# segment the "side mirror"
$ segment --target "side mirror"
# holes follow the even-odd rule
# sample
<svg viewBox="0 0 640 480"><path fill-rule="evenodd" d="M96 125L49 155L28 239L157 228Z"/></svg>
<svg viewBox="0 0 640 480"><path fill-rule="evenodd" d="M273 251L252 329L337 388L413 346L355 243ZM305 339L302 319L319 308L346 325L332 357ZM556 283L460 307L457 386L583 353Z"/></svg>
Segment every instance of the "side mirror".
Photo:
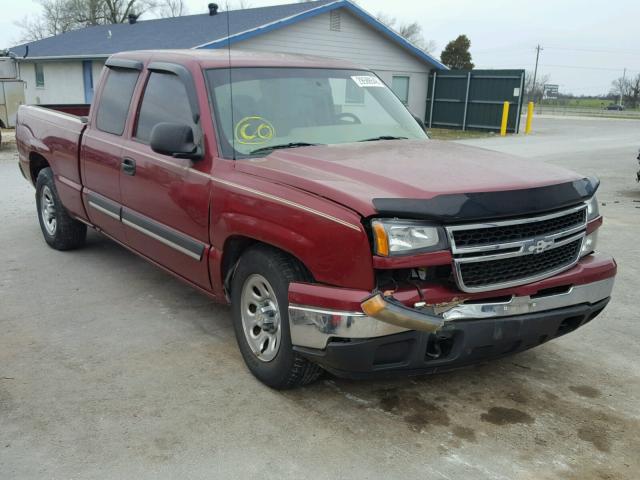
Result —
<svg viewBox="0 0 640 480"><path fill-rule="evenodd" d="M192 127L186 124L163 122L157 124L152 128L150 138L150 147L154 152L179 158L188 158L193 160L197 160L201 158L202 154L195 142L194 137L194 131Z"/></svg>
<svg viewBox="0 0 640 480"><path fill-rule="evenodd" d="M419 117L415 115L413 116L416 121L422 129L422 130L426 130L426 127L424 121Z"/></svg>

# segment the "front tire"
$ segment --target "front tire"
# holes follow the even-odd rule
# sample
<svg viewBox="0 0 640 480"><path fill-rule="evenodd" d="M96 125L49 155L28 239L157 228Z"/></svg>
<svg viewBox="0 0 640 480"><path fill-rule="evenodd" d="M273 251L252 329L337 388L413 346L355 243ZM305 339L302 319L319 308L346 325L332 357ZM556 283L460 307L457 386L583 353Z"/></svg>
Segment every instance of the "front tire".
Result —
<svg viewBox="0 0 640 480"><path fill-rule="evenodd" d="M36 202L40 226L45 240L52 248L59 250L69 250L78 248L84 245L86 238L87 226L71 217L60 201L55 185L51 168L43 168L38 175L36 185Z"/></svg>
<svg viewBox="0 0 640 480"><path fill-rule="evenodd" d="M231 287L232 306L234 330L241 353L248 368L255 377L268 386L277 389L288 389L311 383L321 375L322 369L294 352L291 341L288 314L288 284L295 281L310 281L309 275L301 264L285 253L267 246L252 247L242 256L234 274Z"/></svg>

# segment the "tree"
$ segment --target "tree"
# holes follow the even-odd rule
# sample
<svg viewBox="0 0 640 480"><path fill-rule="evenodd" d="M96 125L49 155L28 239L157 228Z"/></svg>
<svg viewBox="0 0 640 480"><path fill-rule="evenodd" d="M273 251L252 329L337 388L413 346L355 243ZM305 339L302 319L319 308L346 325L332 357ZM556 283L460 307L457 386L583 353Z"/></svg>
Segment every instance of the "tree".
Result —
<svg viewBox="0 0 640 480"><path fill-rule="evenodd" d="M471 53L469 51L471 43L466 35L460 35L453 41L449 42L441 54L441 60L443 64L452 69L473 69L474 65L472 61Z"/></svg>
<svg viewBox="0 0 640 480"><path fill-rule="evenodd" d="M544 92L544 85L549 83L551 79L550 75L538 73L534 86L533 81L533 71L525 71L525 79L524 90L529 96L530 101L538 102L542 99Z"/></svg>
<svg viewBox="0 0 640 480"><path fill-rule="evenodd" d="M424 51L431 53L436 49L436 43L432 40L427 41L424 37L421 25L417 22L403 23L398 23L397 19L388 15L380 12L376 17L380 22L397 31L398 34Z"/></svg>
<svg viewBox="0 0 640 480"><path fill-rule="evenodd" d="M640 103L640 73L635 77L631 78L621 77L613 81L610 93L614 98L615 102L621 100L627 107L636 108Z"/></svg>
<svg viewBox="0 0 640 480"><path fill-rule="evenodd" d="M134 14L138 16L145 12L154 10L158 5L158 0L38 0L43 9L38 17L27 17L16 23L22 30L22 41L27 42L37 40L67 32L76 29L94 25L120 23L128 21L129 14ZM163 0L164 5L170 0Z"/></svg>
<svg viewBox="0 0 640 480"><path fill-rule="evenodd" d="M178 17L188 14L187 8L183 0L163 0L159 2L157 11L158 15L162 18L169 18Z"/></svg>

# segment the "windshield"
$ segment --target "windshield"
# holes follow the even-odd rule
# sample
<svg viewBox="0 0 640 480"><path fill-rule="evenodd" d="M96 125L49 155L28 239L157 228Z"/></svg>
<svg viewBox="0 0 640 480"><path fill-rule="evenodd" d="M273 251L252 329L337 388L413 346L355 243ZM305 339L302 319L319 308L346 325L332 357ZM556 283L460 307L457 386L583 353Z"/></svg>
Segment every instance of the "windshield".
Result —
<svg viewBox="0 0 640 480"><path fill-rule="evenodd" d="M274 148L292 148L306 145L347 143L381 139L427 139L426 134L400 100L372 72L357 70L338 70L307 68L235 68L231 69L209 69L206 73L223 155L226 159L268 155Z"/></svg>

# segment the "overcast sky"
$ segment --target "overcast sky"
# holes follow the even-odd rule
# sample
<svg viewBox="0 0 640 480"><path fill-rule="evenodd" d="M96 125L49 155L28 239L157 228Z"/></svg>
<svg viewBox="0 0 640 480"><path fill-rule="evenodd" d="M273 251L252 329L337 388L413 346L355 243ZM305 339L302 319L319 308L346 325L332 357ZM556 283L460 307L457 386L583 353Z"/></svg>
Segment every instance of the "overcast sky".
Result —
<svg viewBox="0 0 640 480"><path fill-rule="evenodd" d="M628 75L640 74L640 40L637 24L640 14L640 0L611 0L607 2L590 2L583 0L539 0L535 2L525 2L518 0L359 0L359 5L373 14L382 12L395 17L400 21L420 21L426 40L433 40L437 43L436 57L449 40L464 32L472 41L471 53L477 68L518 68L533 69L535 61L535 46L540 43L544 49L541 53L539 71L551 76L551 83L559 84L561 91L579 94L595 94L607 92L614 78L621 76L626 66ZM36 0L0 0L0 47L13 46L20 38L20 29L14 24L28 15L36 15L41 10ZM208 0L185 0L190 14L206 13ZM248 0L250 6L257 7L289 2L281 0Z"/></svg>

